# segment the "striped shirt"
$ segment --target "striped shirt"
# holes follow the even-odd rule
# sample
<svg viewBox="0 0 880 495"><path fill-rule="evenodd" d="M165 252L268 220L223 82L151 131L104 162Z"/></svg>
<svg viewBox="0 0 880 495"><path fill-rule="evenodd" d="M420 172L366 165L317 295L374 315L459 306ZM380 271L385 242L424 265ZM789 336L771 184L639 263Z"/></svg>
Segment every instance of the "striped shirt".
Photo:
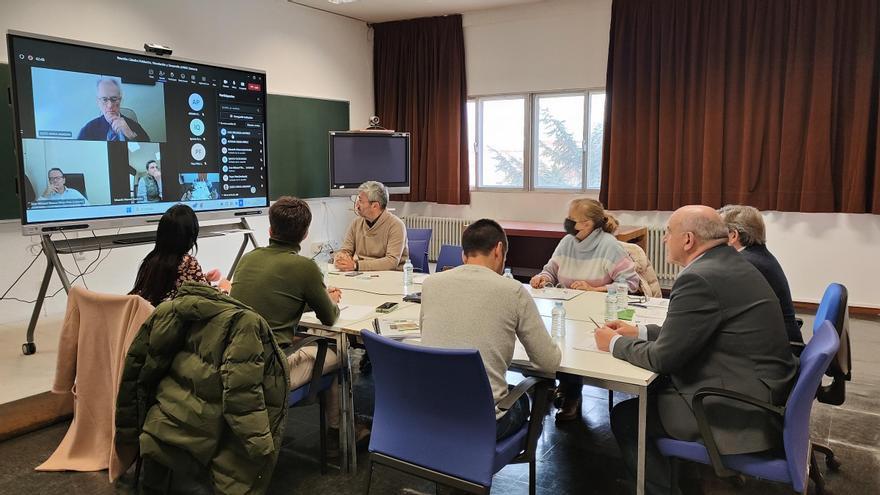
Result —
<svg viewBox="0 0 880 495"><path fill-rule="evenodd" d="M575 281L584 281L594 287L602 287L622 278L628 283L630 292L639 290L640 284L634 263L614 236L600 229L596 229L581 242L574 235L566 235L557 246L549 262L545 265L541 274L550 279L552 283L568 287Z"/></svg>

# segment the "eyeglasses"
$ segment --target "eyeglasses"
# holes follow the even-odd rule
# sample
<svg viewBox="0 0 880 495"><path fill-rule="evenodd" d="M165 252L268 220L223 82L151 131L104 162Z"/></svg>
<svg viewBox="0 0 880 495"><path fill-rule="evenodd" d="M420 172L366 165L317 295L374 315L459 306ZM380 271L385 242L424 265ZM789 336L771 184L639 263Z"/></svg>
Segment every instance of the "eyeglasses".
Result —
<svg viewBox="0 0 880 495"><path fill-rule="evenodd" d="M48 177L49 181L59 181L64 179L64 176L52 176Z"/></svg>
<svg viewBox="0 0 880 495"><path fill-rule="evenodd" d="M116 104L120 102L122 98L122 97L117 96L113 96L111 97L99 97L97 98L100 103L105 104L109 103Z"/></svg>

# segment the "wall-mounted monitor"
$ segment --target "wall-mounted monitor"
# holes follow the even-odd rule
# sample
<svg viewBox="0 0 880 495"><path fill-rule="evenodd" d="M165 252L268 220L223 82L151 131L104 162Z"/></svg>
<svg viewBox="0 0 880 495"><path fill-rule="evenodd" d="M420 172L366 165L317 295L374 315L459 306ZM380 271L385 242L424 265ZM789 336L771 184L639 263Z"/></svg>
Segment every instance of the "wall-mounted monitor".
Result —
<svg viewBox="0 0 880 495"><path fill-rule="evenodd" d="M371 180L382 182L388 189L389 193L410 193L410 134L399 132L354 131L346 132L330 131L329 167L330 165L330 196L347 196L355 193L361 183Z"/></svg>
<svg viewBox="0 0 880 495"><path fill-rule="evenodd" d="M69 229L89 229L144 225L155 222L170 205L183 202L191 206L201 219L224 218L259 213L269 204L267 179L266 76L263 71L216 65L51 37L11 31L6 35L12 76L23 234L29 235Z"/></svg>

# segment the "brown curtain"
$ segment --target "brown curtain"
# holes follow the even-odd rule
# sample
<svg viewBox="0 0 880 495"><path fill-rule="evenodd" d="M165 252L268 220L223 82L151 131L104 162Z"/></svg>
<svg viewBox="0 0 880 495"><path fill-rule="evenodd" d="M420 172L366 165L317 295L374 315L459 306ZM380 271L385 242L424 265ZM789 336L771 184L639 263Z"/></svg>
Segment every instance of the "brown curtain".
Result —
<svg viewBox="0 0 880 495"><path fill-rule="evenodd" d="M376 112L383 127L411 133L411 193L391 198L406 201L428 201L449 204L470 204L466 112L467 91L466 86L464 41L461 15L445 16L374 24L374 88Z"/></svg>
<svg viewBox="0 0 880 495"><path fill-rule="evenodd" d="M880 3L876 0L613 0L610 34L601 199L610 209L671 210L684 204L699 203L716 207L726 203L742 203L769 210L813 212L880 213L880 129L877 124L880 87Z"/></svg>

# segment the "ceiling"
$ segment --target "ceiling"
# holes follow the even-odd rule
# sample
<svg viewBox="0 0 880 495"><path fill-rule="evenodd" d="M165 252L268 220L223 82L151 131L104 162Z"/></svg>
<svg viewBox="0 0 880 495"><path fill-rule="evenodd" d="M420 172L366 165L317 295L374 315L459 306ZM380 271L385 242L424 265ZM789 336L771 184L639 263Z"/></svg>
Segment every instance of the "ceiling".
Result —
<svg viewBox="0 0 880 495"><path fill-rule="evenodd" d="M357 0L351 3L335 4L327 0L287 0L292 4L315 8L372 23L460 13L522 4L537 3L544 0Z"/></svg>

